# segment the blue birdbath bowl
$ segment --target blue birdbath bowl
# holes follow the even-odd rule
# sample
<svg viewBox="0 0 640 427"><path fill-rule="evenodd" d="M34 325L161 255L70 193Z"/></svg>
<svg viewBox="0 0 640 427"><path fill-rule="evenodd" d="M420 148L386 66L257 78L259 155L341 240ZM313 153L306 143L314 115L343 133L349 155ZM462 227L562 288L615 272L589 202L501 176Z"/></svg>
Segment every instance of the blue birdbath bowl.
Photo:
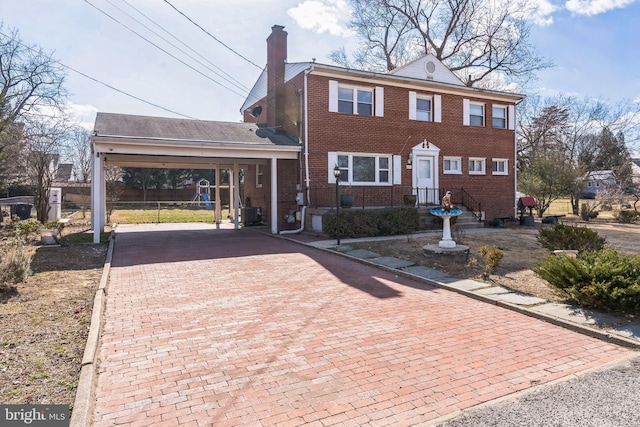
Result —
<svg viewBox="0 0 640 427"><path fill-rule="evenodd" d="M456 242L452 239L451 234L451 230L450 221L452 217L456 217L463 213L461 209L452 209L447 211L442 208L438 208L436 209L431 209L430 212L433 215L442 218L443 222L443 236L438 245L440 248L444 248L451 249L456 247Z"/></svg>

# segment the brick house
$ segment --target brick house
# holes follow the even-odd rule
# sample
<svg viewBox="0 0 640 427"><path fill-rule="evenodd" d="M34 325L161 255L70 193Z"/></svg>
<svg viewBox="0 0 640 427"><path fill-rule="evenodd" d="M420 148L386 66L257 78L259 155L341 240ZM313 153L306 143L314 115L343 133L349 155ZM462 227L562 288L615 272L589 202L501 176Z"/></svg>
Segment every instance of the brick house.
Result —
<svg viewBox="0 0 640 427"><path fill-rule="evenodd" d="M419 205L437 204L446 189L454 192L453 202L474 211L480 219L514 216L515 184L515 107L523 99L522 95L467 87L433 55L427 55L389 73L375 73L310 62L287 63L287 34L282 26L275 25L267 41L267 64L241 109L245 122L258 123L268 132L289 134L298 139L303 147L299 161L290 163L288 168L278 167L279 199L285 211L294 212L304 204L308 221L319 210L336 205L334 167L340 168L340 194L352 194L354 207L402 205L405 195L415 195ZM250 195L257 200L265 197L259 187ZM317 227L317 222L312 220L305 228Z"/></svg>

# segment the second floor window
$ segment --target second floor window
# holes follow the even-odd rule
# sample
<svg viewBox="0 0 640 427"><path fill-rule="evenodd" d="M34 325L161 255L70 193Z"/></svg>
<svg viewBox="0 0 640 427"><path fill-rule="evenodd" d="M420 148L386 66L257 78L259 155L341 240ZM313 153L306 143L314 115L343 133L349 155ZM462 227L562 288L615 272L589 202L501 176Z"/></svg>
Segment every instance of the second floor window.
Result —
<svg viewBox="0 0 640 427"><path fill-rule="evenodd" d="M471 126L477 126L481 127L484 126L484 105L482 104L470 103L470 110L469 121Z"/></svg>
<svg viewBox="0 0 640 427"><path fill-rule="evenodd" d="M329 111L332 112L365 116L371 116L384 117L384 88L379 86L373 87L368 87L364 86L360 87L342 83L334 80L329 80Z"/></svg>
<svg viewBox="0 0 640 427"><path fill-rule="evenodd" d="M416 98L416 119L422 121L432 121L432 103L430 98Z"/></svg>
<svg viewBox="0 0 640 427"><path fill-rule="evenodd" d="M503 106L493 106L492 111L492 124L494 128L507 129L507 107Z"/></svg>
<svg viewBox="0 0 640 427"><path fill-rule="evenodd" d="M338 87L338 112L350 114L355 114L369 116L373 116L373 91L369 90L343 87Z"/></svg>

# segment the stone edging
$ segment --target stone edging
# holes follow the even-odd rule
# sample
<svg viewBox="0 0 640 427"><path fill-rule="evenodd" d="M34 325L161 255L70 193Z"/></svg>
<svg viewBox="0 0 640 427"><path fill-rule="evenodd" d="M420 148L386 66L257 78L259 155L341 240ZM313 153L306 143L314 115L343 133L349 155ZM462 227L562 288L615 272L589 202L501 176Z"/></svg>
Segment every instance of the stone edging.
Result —
<svg viewBox="0 0 640 427"><path fill-rule="evenodd" d="M109 246L99 286L95 294L90 327L85 348L81 364L81 369L71 418L69 427L86 427L92 424L91 420L95 387L95 381L97 377L97 368L99 344L102 331L104 311L106 304L107 289L114 246L115 233L112 230L109 242Z"/></svg>

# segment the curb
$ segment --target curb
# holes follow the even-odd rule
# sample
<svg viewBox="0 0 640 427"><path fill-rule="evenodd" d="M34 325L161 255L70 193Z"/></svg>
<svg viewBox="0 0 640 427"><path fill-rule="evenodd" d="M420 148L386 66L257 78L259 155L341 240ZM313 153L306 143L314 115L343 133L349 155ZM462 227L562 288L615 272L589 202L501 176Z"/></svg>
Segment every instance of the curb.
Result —
<svg viewBox="0 0 640 427"><path fill-rule="evenodd" d="M106 302L107 290L114 245L114 232L112 231L109 240L109 244L100 283L95 295L89 332L81 364L81 370L69 427L85 427L92 425L91 414L93 404L95 387L94 387L97 371L98 352L103 323L102 323Z"/></svg>

